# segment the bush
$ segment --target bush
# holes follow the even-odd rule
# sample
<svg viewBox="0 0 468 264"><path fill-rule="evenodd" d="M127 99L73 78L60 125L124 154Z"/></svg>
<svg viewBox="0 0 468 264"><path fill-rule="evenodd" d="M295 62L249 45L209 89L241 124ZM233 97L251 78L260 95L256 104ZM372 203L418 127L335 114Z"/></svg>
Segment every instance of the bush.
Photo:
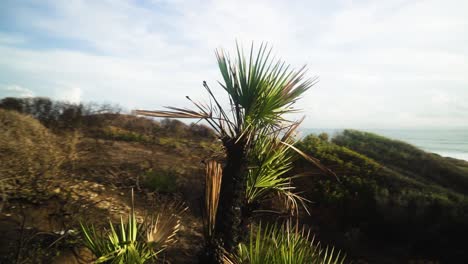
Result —
<svg viewBox="0 0 468 264"><path fill-rule="evenodd" d="M165 250L167 246L175 241L175 237L180 227L180 220L178 215L172 214L163 218L160 214L155 217L145 219L142 223L138 223L135 211L134 205L133 190L132 193L132 207L126 224L121 216L120 225L114 225L110 222L109 229L104 232L98 232L92 224L91 226L81 223L82 234L85 246L90 249L97 259L94 263L125 263L140 264L149 263L149 261L156 259L158 254ZM178 213L182 213L184 209Z"/></svg>
<svg viewBox="0 0 468 264"><path fill-rule="evenodd" d="M279 264L283 263L312 264L340 264L345 263L345 256L338 251L335 251L334 248L322 247L319 242L315 241L314 237L310 235L310 231L303 228L302 230L297 226L288 223L281 226L273 225L268 225L263 228L261 224L256 228L251 228L250 238L248 242L240 244L237 259L237 263L261 264L266 263Z"/></svg>
<svg viewBox="0 0 468 264"><path fill-rule="evenodd" d="M114 126L108 126L102 129L103 135L104 138L107 139L124 141L133 142L145 142L150 141L149 137L139 133L135 132L129 131L125 129Z"/></svg>
<svg viewBox="0 0 468 264"><path fill-rule="evenodd" d="M194 136L199 137L205 139L214 139L217 137L215 131L209 127L205 125L192 123L189 128L189 131L193 137Z"/></svg>
<svg viewBox="0 0 468 264"><path fill-rule="evenodd" d="M162 129L167 136L176 137L176 138L180 137L184 137L188 135L189 134L188 127L186 124L178 120L169 119L165 119L161 120L160 124L161 124Z"/></svg>
<svg viewBox="0 0 468 264"><path fill-rule="evenodd" d="M40 121L44 125L49 128L58 129L71 129L80 127L82 122L83 112L87 109L81 104L77 104L52 100L48 98L44 97L18 98L8 97L0 100L0 109L13 110L21 113L30 115Z"/></svg>
<svg viewBox="0 0 468 264"><path fill-rule="evenodd" d="M167 193L172 193L176 191L177 187L177 171L170 169L165 170L161 169L157 170L149 169L143 176L143 186L153 191Z"/></svg>

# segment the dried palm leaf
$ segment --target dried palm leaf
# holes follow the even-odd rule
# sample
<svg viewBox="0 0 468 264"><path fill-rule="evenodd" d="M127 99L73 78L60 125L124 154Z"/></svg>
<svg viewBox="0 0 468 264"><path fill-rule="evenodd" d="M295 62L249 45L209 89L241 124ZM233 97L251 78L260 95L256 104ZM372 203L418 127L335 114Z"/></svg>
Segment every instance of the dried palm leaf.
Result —
<svg viewBox="0 0 468 264"><path fill-rule="evenodd" d="M221 187L222 173L222 166L217 161L211 160L206 163L205 170L205 208L204 219L205 237L210 238L212 237L215 225L220 192Z"/></svg>

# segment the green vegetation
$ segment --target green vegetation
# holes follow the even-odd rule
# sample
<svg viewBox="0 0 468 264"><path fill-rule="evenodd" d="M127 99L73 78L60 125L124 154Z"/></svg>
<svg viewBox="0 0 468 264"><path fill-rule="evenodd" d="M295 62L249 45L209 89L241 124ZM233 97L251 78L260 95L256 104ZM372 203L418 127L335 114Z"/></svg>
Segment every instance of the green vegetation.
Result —
<svg viewBox="0 0 468 264"><path fill-rule="evenodd" d="M146 135L127 130L119 127L113 126L107 126L102 129L102 137L108 139L123 141L143 142L147 142L151 139Z"/></svg>
<svg viewBox="0 0 468 264"><path fill-rule="evenodd" d="M158 217L142 223L137 222L132 191L132 207L126 224L121 216L120 225L115 226L110 222L110 229L104 234L97 232L94 226L89 226L81 224L84 242L87 248L89 248L97 258L94 263L131 264L143 264L155 259L173 240L180 227L180 221L176 216L172 215L167 219L162 220Z"/></svg>
<svg viewBox="0 0 468 264"><path fill-rule="evenodd" d="M257 228L251 228L249 241L246 243L240 243L236 262L241 263L257 264L270 263L274 264L291 263L330 264L341 264L345 263L345 256L341 256L340 252L328 247L323 248L320 243L315 241L315 237L311 237L310 232L304 229L301 230L298 226L293 226L290 222L280 226L276 225L267 225L263 227L260 223Z"/></svg>
<svg viewBox="0 0 468 264"><path fill-rule="evenodd" d="M247 203L254 208L261 201L270 198L272 193L278 195L284 202L285 207L293 211L298 209L300 205L306 208L305 199L295 192L295 187L291 185L292 177L288 177L288 173L293 167L294 153L288 144L293 144L294 139L287 134L280 140L277 134L275 137L265 136L257 137L256 141L248 157L249 162L249 166L247 178L247 188L246 195ZM292 134L292 130L287 132Z"/></svg>
<svg viewBox="0 0 468 264"><path fill-rule="evenodd" d="M348 252L358 254L359 248L351 244L361 244L366 240L378 241L413 255L422 255L451 262L460 258L463 254L463 235L468 233L468 200L460 187L468 176L460 169L466 162L456 162L423 151L403 142L391 140L374 134L350 130L347 130L328 141L321 137L310 135L297 144L298 148L318 158L338 175L338 180L325 177L298 179L308 192L307 198L313 201L314 207L312 211L316 212L311 221L322 223L322 228L337 231L345 235L334 237L335 241L349 244ZM299 171L312 173L316 170L299 161L295 166Z"/></svg>
<svg viewBox="0 0 468 264"><path fill-rule="evenodd" d="M435 154L427 153L411 145L404 142L389 139L375 134L350 130L346 130L341 134L333 139L334 143L348 148L361 153L383 164L390 169L403 170L413 174L415 179L437 184L464 194L468 194L468 176L465 171L457 167L451 160L439 156Z"/></svg>
<svg viewBox="0 0 468 264"><path fill-rule="evenodd" d="M176 182L178 173L172 169L162 170L162 169L154 171L153 169L149 169L142 177L142 185L152 191L160 192L165 193L175 193L177 186Z"/></svg>

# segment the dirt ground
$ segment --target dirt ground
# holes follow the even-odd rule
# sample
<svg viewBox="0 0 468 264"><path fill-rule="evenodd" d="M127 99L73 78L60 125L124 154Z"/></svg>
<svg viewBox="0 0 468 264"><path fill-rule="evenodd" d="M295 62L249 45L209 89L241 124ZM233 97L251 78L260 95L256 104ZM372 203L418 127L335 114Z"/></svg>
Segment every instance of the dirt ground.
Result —
<svg viewBox="0 0 468 264"><path fill-rule="evenodd" d="M43 197L31 199L10 199L0 214L0 254L0 263L8 263L13 260L17 263L89 263L91 256L78 240L80 222L92 223L98 226L107 225L109 220L117 223L121 216L126 217L130 209L131 190L135 190L135 210L141 221L148 213L161 214L169 213L168 206L183 203L188 209L180 216L181 227L177 237L179 242L172 244L161 257L161 263L197 263L197 255L203 243L200 209L203 180L203 160L210 154L197 142L183 141L177 146L167 146L163 144L149 147L141 143L98 140L83 137L78 144L76 158L63 166L61 173L47 182L49 192ZM164 170L171 169L176 171L176 193L161 193L153 192L141 184L141 177L150 167Z"/></svg>

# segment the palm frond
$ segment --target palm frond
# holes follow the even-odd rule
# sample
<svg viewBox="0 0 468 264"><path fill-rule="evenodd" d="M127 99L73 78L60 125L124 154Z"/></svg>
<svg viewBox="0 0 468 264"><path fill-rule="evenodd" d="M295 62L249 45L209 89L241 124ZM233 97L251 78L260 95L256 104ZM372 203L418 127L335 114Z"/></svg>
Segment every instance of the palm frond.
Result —
<svg viewBox="0 0 468 264"><path fill-rule="evenodd" d="M187 109L171 107L165 107L172 110L173 111L158 111L138 110L134 110L134 113L138 115L142 115L155 117L172 118L188 118L205 119L211 117L206 113L202 113L194 111Z"/></svg>
<svg viewBox="0 0 468 264"><path fill-rule="evenodd" d="M250 124L250 129L254 130L265 127L274 127L282 117L280 116L295 111L291 107L300 96L314 84L317 79L304 80L304 75L306 71L305 66L298 71L294 71L281 60L274 61L271 57L271 49L267 45L262 43L256 52L252 44L249 57L246 57L238 44L237 49L237 57L236 61L232 61L222 50L216 52L219 68L223 77L224 82L222 86L229 95L232 107L236 112L236 124L243 129ZM245 136L251 133L244 133Z"/></svg>
<svg viewBox="0 0 468 264"><path fill-rule="evenodd" d="M205 233L205 238L209 239L212 237L215 226L217 210L218 206L222 177L222 165L213 160L207 162L205 168L205 210L203 219L204 223Z"/></svg>
<svg viewBox="0 0 468 264"><path fill-rule="evenodd" d="M270 225L262 226L261 222L257 227L251 227L250 238L248 242L239 244L237 259L231 263L240 263L259 264L264 263L281 264L285 263L310 264L342 264L346 261L346 256L342 255L341 252L329 247L323 248L315 239L311 234L310 230L293 225L289 221L282 225Z"/></svg>
<svg viewBox="0 0 468 264"><path fill-rule="evenodd" d="M158 248L159 250L163 250L169 245L175 242L175 237L180 229L181 225L180 219L176 214L171 214L171 215L163 217L160 215L158 215L148 223L145 227L146 238L146 242L154 248Z"/></svg>
<svg viewBox="0 0 468 264"><path fill-rule="evenodd" d="M269 196L271 193L275 193L285 201L285 205L293 212L297 212L300 204L307 212L306 200L298 193L293 191L296 189L292 186L291 182L294 177L288 174L293 167L293 161L295 157L294 152L288 145L282 144L282 142L294 143L294 132L297 128L299 124L298 122L279 130L275 130L274 134L269 134L265 130L256 138L255 143L249 153L249 161L251 162L248 173L247 188L246 194L248 202L257 201Z"/></svg>
<svg viewBox="0 0 468 264"><path fill-rule="evenodd" d="M286 120L282 116L296 111L292 106L301 95L317 82L317 78L305 79L306 68L303 67L296 71L282 61L273 59L271 55L273 49L262 43L257 50L252 43L249 55L245 56L240 45L237 45L237 54L233 61L223 49L215 52L223 82L219 82L220 86L227 92L229 101L231 107L224 109L207 84L203 81L203 85L208 93L210 104L197 103L189 98L198 111L171 107L166 107L170 110L158 111L136 110L136 114L156 117L204 119L223 137L235 138L255 136L258 129L267 128L275 129L278 123Z"/></svg>
<svg viewBox="0 0 468 264"><path fill-rule="evenodd" d="M93 225L91 226L81 223L82 234L85 246L97 257L94 263L144 263L151 259L156 258L158 254L166 248L168 244L174 241L174 237L180 227L180 222L178 217L174 215L161 219L160 215L156 216L156 221L138 223L136 217L134 206L134 198L132 189L132 206L126 222L122 216L119 225L114 225L111 221L109 224L109 229L102 232L98 233Z"/></svg>

